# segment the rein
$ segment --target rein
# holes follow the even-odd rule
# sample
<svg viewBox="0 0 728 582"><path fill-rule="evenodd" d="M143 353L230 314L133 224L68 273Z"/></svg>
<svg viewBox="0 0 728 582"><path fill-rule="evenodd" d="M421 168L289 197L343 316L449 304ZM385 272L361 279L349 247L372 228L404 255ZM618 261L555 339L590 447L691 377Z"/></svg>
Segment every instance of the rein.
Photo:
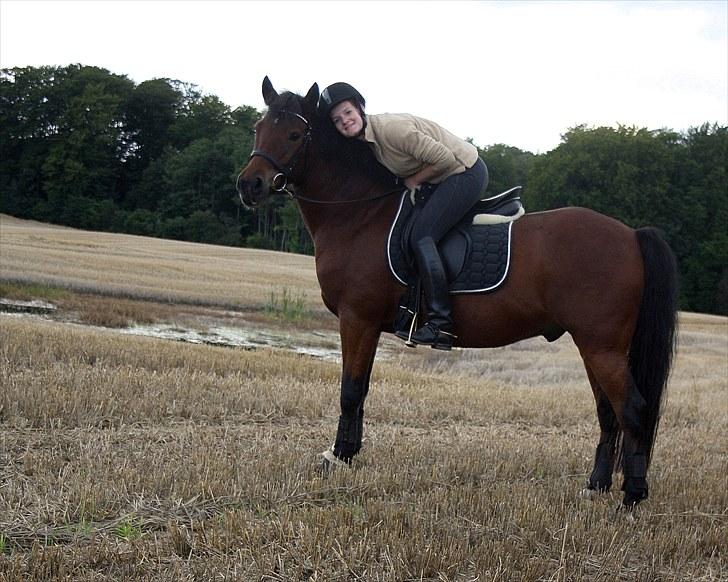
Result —
<svg viewBox="0 0 728 582"><path fill-rule="evenodd" d="M260 149L253 149L250 155L249 160L255 157L261 157L273 166L278 172L272 179L271 186L273 190L280 193L284 192L288 194L290 198L311 203L332 205L374 201L380 199L403 192L404 188L400 187L384 193L367 198L351 200L319 200L306 197L288 189L291 174L306 150L312 138L311 133L311 127L307 119L301 115L292 111L283 109L279 113L292 115L304 122L306 129L302 142L285 167L269 154Z"/></svg>
<svg viewBox="0 0 728 582"><path fill-rule="evenodd" d="M320 200L308 198L291 191L285 190L289 195L293 199L305 201L310 203L334 205L339 204L345 204L375 201L387 197L394 194L401 194L405 189L400 187L381 194L366 198L350 200Z"/></svg>

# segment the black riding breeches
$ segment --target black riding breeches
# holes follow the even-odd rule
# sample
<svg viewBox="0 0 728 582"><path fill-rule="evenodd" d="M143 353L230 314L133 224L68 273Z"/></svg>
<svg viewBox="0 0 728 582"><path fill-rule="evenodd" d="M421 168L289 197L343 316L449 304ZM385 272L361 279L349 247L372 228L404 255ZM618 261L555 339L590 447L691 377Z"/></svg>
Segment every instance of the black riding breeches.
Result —
<svg viewBox="0 0 728 582"><path fill-rule="evenodd" d="M434 189L419 215L411 233L410 242L413 248L417 248L418 241L429 236L434 239L435 243L439 242L450 229L457 224L470 209L480 200L488 182L487 167L480 157L475 164L464 172L448 177Z"/></svg>

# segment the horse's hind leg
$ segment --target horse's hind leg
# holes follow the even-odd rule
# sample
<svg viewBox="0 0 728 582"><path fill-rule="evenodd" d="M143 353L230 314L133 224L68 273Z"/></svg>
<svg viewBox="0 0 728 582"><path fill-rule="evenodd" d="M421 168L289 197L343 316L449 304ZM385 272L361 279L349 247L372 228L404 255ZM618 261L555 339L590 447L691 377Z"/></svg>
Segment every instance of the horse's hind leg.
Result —
<svg viewBox="0 0 728 582"><path fill-rule="evenodd" d="M620 434L619 423L609 400L599 385L590 368L586 366L587 373L592 389L596 404L600 433L600 437L596 450L593 470L587 482L587 489L592 491L603 492L609 491L612 485L612 479L617 443Z"/></svg>
<svg viewBox="0 0 728 582"><path fill-rule="evenodd" d="M623 504L630 508L648 497L648 487L646 478L647 468L647 451L645 442L641 436L644 432L642 418L646 402L639 392L629 370L626 351L618 350L614 351L602 351L585 355L585 361L594 378L610 403L623 434L622 452L624 479L622 487L624 494Z"/></svg>
<svg viewBox="0 0 728 582"><path fill-rule="evenodd" d="M627 372L627 395L622 407L622 424L624 432L622 456L622 463L624 478L622 489L624 493L623 503L626 507L631 508L648 497L647 473L650 443L644 439L648 431L644 425L643 417L648 404L639 392L631 373Z"/></svg>

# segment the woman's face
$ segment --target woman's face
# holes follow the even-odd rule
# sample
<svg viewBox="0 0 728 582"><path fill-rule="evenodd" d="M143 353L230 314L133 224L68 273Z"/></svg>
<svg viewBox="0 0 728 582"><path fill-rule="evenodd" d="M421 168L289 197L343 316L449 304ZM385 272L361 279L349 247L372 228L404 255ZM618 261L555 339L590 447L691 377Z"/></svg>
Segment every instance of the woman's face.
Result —
<svg viewBox="0 0 728 582"><path fill-rule="evenodd" d="M343 101L332 108L330 115L332 121L337 130L346 137L357 137L363 129L364 125L363 120L358 107L350 101Z"/></svg>

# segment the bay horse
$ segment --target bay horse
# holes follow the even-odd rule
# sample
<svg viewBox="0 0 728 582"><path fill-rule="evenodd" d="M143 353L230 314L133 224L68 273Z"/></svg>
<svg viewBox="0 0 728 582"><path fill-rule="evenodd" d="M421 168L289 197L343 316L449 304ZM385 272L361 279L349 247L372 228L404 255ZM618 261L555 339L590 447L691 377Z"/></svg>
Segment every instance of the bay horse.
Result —
<svg viewBox="0 0 728 582"><path fill-rule="evenodd" d="M482 348L502 346L540 335L552 341L568 331L578 348L595 398L600 432L593 468L586 485L590 493L610 490L614 468L623 470L623 505L630 509L648 497L647 473L676 342L677 306L677 268L674 254L655 228L633 229L612 218L587 209L574 207L526 214L513 224L510 272L502 286L492 293L453 295L452 302L457 347ZM268 112L255 124L255 148L235 183L244 205L255 208L277 193L287 192L295 198L315 246L315 265L324 305L339 318L342 358L340 413L334 446L324 454L331 462L348 465L361 448L365 401L380 334L392 331L398 303L405 289L389 271L385 246L400 197L392 175L377 162L364 141L340 137L327 120L317 118L318 85L314 83L304 97L291 92L278 93L266 76L261 89Z"/></svg>

